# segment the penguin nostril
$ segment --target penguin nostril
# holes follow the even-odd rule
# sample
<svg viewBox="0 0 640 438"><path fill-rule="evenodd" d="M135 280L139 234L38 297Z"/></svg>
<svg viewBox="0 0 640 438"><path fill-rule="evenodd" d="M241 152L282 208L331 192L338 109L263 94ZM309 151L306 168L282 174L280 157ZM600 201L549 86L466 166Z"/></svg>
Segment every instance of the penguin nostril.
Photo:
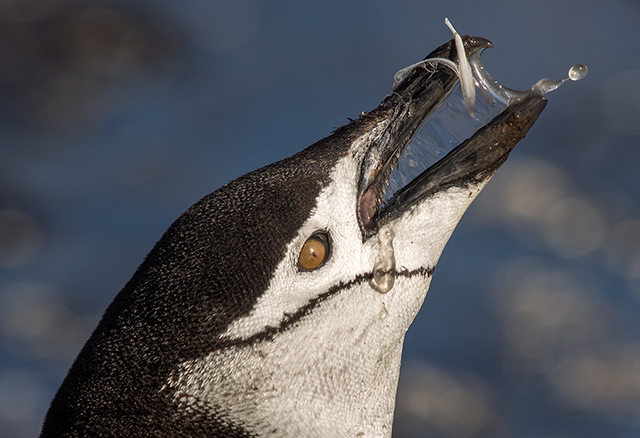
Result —
<svg viewBox="0 0 640 438"><path fill-rule="evenodd" d="M304 244L300 253L298 261L299 269L303 271L309 271L317 269L324 264L330 255L330 249L329 236L323 232L317 232L308 238Z"/></svg>

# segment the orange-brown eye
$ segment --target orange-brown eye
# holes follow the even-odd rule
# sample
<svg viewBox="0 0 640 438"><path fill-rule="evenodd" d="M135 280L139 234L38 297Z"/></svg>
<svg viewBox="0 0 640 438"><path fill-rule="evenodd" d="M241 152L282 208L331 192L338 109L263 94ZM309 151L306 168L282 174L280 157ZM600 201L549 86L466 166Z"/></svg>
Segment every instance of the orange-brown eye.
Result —
<svg viewBox="0 0 640 438"><path fill-rule="evenodd" d="M304 244L300 253L298 263L300 269L307 271L316 269L322 265L328 258L330 253L329 240L327 235L323 233L316 233L308 238Z"/></svg>

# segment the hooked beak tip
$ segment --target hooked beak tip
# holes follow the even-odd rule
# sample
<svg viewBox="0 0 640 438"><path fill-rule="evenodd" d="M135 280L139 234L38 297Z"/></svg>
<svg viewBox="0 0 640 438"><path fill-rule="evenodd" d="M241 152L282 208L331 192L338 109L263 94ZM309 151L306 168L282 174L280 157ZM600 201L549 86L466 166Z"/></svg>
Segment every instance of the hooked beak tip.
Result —
<svg viewBox="0 0 640 438"><path fill-rule="evenodd" d="M472 49L481 50L494 47L494 45L491 41L487 39L482 37L465 35L462 38L465 43L467 50L471 51Z"/></svg>

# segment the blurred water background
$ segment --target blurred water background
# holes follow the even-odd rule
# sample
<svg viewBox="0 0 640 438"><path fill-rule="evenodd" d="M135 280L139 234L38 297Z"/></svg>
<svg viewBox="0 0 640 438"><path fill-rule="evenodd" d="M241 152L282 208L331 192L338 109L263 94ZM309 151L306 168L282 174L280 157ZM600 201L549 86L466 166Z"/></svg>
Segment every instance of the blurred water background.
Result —
<svg viewBox="0 0 640 438"><path fill-rule="evenodd" d="M590 75L582 82L566 84L548 96L550 103L536 125L467 213L443 254L424 307L407 335L394 435L398 437L640 437L640 60L640 2L627 0L483 1L368 1L148 0L126 1L2 0L0 4L0 437L36 437L49 402L76 355L106 307L171 222L199 198L240 174L295 153L378 103L390 90L394 73L452 37L442 20L448 16L460 33L487 37L496 45L482 57L488 70L507 87L525 89L542 77L561 78L575 62L589 65Z"/></svg>

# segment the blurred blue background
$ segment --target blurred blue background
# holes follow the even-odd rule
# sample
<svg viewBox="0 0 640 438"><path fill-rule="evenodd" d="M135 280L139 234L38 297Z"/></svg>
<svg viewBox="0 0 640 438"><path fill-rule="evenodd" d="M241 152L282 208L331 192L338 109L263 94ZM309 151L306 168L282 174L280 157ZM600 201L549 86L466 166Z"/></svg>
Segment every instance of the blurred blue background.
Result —
<svg viewBox="0 0 640 438"><path fill-rule="evenodd" d="M0 436L36 437L51 397L103 311L172 221L201 197L243 173L295 153L363 112L374 108L390 90L394 73L452 37L442 20L448 16L460 33L487 37L496 45L482 57L488 70L507 87L525 89L542 77L561 78L575 62L590 66L586 80L567 84L549 95L549 105L533 129L467 213L444 252L423 308L407 336L394 433L395 437L640 437L640 60L640 2L576 0L460 2L329 0L318 2L238 0L128 1L2 0L0 4Z"/></svg>

